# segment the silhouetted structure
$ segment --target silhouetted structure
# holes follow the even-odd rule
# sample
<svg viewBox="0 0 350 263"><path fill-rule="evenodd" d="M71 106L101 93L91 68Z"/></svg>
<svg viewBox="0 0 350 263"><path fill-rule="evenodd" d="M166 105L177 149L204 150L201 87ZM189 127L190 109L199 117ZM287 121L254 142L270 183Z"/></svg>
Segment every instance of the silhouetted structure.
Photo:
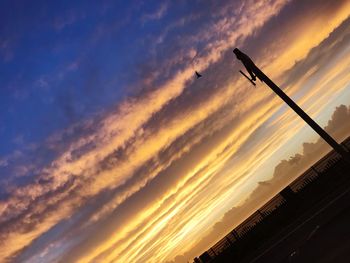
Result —
<svg viewBox="0 0 350 263"><path fill-rule="evenodd" d="M240 73L244 75L249 81L255 85L254 81L256 81L256 77L260 79L261 81L266 83L275 93L295 111L305 122L325 140L333 149L341 155L346 162L350 163L350 154L339 144L323 129L309 116L290 98L270 79L255 65L251 58L242 52L238 48L234 48L233 52L236 56L243 64L247 70L251 77L251 79L245 75L241 70Z"/></svg>
<svg viewBox="0 0 350 263"><path fill-rule="evenodd" d="M251 259L253 252L260 251L264 251L269 244L285 229L289 227L293 228L296 220L300 220L299 224L304 223L299 217L310 212L318 214L319 209L324 210L322 204L341 193L350 189L350 166L346 163L341 161L343 157L334 151L331 151L307 170L259 209L236 227L222 239L212 247L194 260L197 263L232 262L288 262L290 258L285 258L280 261L260 261L260 259L255 261ZM350 147L350 137L343 142L344 147ZM292 261L295 262L305 262L303 261Z"/></svg>

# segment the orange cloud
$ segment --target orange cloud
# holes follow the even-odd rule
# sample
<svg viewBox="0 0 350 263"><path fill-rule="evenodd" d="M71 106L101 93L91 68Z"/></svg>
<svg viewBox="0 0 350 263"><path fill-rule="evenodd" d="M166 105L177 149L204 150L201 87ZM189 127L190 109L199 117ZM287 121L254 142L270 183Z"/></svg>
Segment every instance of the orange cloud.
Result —
<svg viewBox="0 0 350 263"><path fill-rule="evenodd" d="M65 253L63 261L85 262L102 260L106 262L121 261L138 261L161 262L172 259L196 246L195 240L205 236L210 226L232 206L232 202L240 205L251 192L257 182L256 175L264 164L272 159L276 151L301 129L302 125L296 123L291 113L276 114L281 104L278 98L271 98L270 90L259 87L259 93L247 89L245 80L232 78L235 82L219 82L219 78L209 77L202 84L192 83L193 69L189 67L180 70L169 80L156 89L141 92L142 96L127 99L114 111L101 118L97 129L73 142L65 152L48 167L42 169L42 174L36 182L14 190L9 199L0 203L0 209L5 228L0 228L2 244L1 258L10 259L57 224L81 212L85 207L89 208L84 220L78 219L74 229L68 229L75 233L96 234L93 239L83 240L77 248ZM267 21L278 14L287 3L287 1L265 1L257 3L244 1L235 18L224 17L208 29L202 30L203 37L211 40L206 49L206 55L198 58L198 70L225 74L216 63L224 60L223 56L235 44L241 43L249 37L254 39ZM293 67L298 67L294 60L304 60L313 48L317 47L349 14L349 3L344 3L330 14L321 13L308 24L308 17L293 28L298 35L292 34L276 45L276 54L280 56L263 69L282 80L280 75ZM320 113L327 95L340 93L346 82L344 67L348 64L348 55L334 61L335 69L319 76L300 102L314 113ZM288 90L295 94L321 70L316 65L299 81L291 83ZM307 39L311 31L320 26L327 15L330 22L315 34L315 39ZM321 89L325 95L310 102ZM141 200L140 193L146 193L143 200L152 195L152 201ZM268 53L259 56L257 61L267 60ZM254 147L249 150L244 147L254 141ZM91 204L94 198L104 200L97 204ZM124 218L118 221L118 213L125 212ZM165 189L152 189L152 183ZM68 233L63 233L58 241L67 237ZM210 90L210 97L202 92ZM171 186L163 182L172 180ZM86 150L84 146L94 145ZM132 198L139 199L134 204ZM333 88L326 90L331 83ZM98 230L91 230L95 225Z"/></svg>

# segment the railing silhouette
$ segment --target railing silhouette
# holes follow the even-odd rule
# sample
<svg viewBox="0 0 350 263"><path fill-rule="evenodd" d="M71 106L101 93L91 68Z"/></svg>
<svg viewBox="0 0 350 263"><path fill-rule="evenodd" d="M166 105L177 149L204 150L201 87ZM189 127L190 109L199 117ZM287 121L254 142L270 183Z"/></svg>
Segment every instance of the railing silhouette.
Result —
<svg viewBox="0 0 350 263"><path fill-rule="evenodd" d="M273 221L274 216L278 216L282 217L283 211L285 214L289 213L288 209L295 200L294 197L302 197L309 196L318 192L307 187L314 182L319 184L319 189L316 191L323 191L327 186L329 189L329 179L328 175L346 176L348 175L349 171L347 164L342 162L342 157L337 153L331 151L298 177L284 189L272 198L265 204L236 227L228 234L200 256L193 261L200 263L215 262L216 259L221 257L224 253L228 251L234 254L239 254L240 250L249 243L249 239L254 240L259 234L259 227L261 228L265 223ZM350 150L350 136L342 144L346 149Z"/></svg>

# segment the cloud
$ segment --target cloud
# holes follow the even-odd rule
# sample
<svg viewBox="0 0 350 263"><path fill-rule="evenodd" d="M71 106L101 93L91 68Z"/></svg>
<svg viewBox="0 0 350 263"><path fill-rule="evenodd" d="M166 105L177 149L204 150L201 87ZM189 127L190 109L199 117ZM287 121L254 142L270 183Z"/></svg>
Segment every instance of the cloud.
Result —
<svg viewBox="0 0 350 263"><path fill-rule="evenodd" d="M1 158L0 161L0 166L6 167L7 166L8 166L10 161L13 161L23 155L22 154L20 151L14 151L14 152L8 155Z"/></svg>
<svg viewBox="0 0 350 263"><path fill-rule="evenodd" d="M228 1L221 5L213 3L215 22L195 34L186 34L172 46L176 36L169 28L166 45L160 47L160 51L170 49L166 58L159 56L159 69L145 66L145 75L139 83L143 84L148 72L152 72L152 80L145 83L150 87L143 87L110 110L102 112L89 120L80 122L48 139L42 154L55 153L47 165L37 165L35 176L28 182L13 186L7 196L0 201L1 218L0 235L3 241L1 257L16 260L27 254L33 261L43 253L49 258L55 256L65 262L74 262L104 259L106 263L118 257L125 261L167 261L195 246L196 237L202 237L205 229L209 229L215 219L224 213L223 203L238 202L249 193L241 190L259 168L281 144L289 139L295 131L281 132L280 127L284 127L285 123L273 122L279 104L267 91L261 90L258 96L252 96L244 80L232 75L232 45L245 45L247 39L262 38L259 33L270 19L280 12L286 1L265 1L261 4L246 1L234 3L236 16L232 18ZM206 40L204 51L198 59L197 68L205 73L205 80L193 81L193 68L184 62L189 58L188 47L193 45L200 36ZM57 225L68 226L59 235L55 235ZM44 240L49 244L41 250L34 246ZM308 51L320 43L318 39L305 47ZM231 226L219 224L215 228L221 231ZM330 27L322 35L325 39L334 28ZM255 145L250 152L247 146L252 140ZM289 120L289 114L282 114L281 120ZM250 212L242 210L241 219ZM289 65L294 58L289 58L285 65ZM198 12L210 12L205 7ZM300 53L299 59L304 59L304 52ZM260 54L258 61L266 57ZM63 252L57 255L59 248ZM335 76L330 73L327 78Z"/></svg>
<svg viewBox="0 0 350 263"><path fill-rule="evenodd" d="M198 241L194 247L183 255L176 256L172 262L184 262L189 259L199 255L209 248L214 241L220 239L230 231L231 231L234 226L245 219L248 215L271 197L271 192L277 192L298 176L306 169L310 167L313 163L317 161L320 155L319 153L326 153L329 149L323 140L320 138L314 143L303 143L303 154L296 154L287 160L282 160L275 168L272 178L267 181L258 182L256 187L242 205L232 207L230 210L225 213L221 220L215 223L208 234ZM329 133L333 134L338 141L341 141L350 135L350 106L340 105L335 110L325 129Z"/></svg>
<svg viewBox="0 0 350 263"><path fill-rule="evenodd" d="M56 16L53 21L53 26L56 31L60 31L73 24L80 20L84 19L85 18L85 14L83 12L76 10L71 10L73 9L69 10L63 15L61 16Z"/></svg>
<svg viewBox="0 0 350 263"><path fill-rule="evenodd" d="M190 128L197 122L202 120L213 110L219 106L220 96L208 104L208 111L204 112L198 109L198 114L186 115L179 119L179 123L174 123L172 131L158 132L158 137L151 136L143 131L142 127L152 115L173 99L179 96L184 89L184 85L192 75L192 70L188 69L178 74L173 80L166 83L160 88L139 98L132 99L121 104L116 112L104 118L98 131L89 135L80 138L69 146L69 150L56 159L49 168L44 168L36 183L29 184L16 190L8 201L2 201L2 207L5 211L3 219L13 220L11 227L7 227L8 231L1 233L7 241L6 254L11 254L19 248L24 246L34 238L48 230L55 224L73 212L73 207L81 206L84 199L97 194L104 189L114 188L124 184L130 174L145 161L168 145L173 140ZM126 150L126 156L133 154L133 163L116 161L112 170L101 170L97 164L112 154L118 148ZM82 146L90 143L93 140L95 145L84 153L80 153L80 158L75 159L73 153ZM65 207L55 211L54 207L61 202L66 202ZM21 234L21 231L13 231L21 225L26 230L27 234ZM22 219L27 217L32 218L25 225ZM17 246L12 241L22 239ZM216 55L209 60L220 58ZM118 172L118 176L110 176ZM133 147L125 148L128 144ZM67 188L65 187L68 182L73 182L68 184ZM10 212L13 207L15 212ZM223 50L224 46L219 48ZM45 207L49 207L48 211Z"/></svg>
<svg viewBox="0 0 350 263"><path fill-rule="evenodd" d="M0 53L4 62L9 62L14 58L13 43L12 43L13 41L9 39L1 39L0 37Z"/></svg>
<svg viewBox="0 0 350 263"><path fill-rule="evenodd" d="M169 7L169 3L165 1L164 0L154 12L146 14L144 14L141 18L142 23L144 23L155 20L159 20L163 18L165 15Z"/></svg>
<svg viewBox="0 0 350 263"><path fill-rule="evenodd" d="M278 181L276 180L284 181L280 178L285 178L290 177L291 174L299 174L307 168L316 161L318 160L320 153L324 154L329 151L329 146L323 141L320 137L315 143L303 143L303 150L302 154L297 154L291 157L287 160L282 161L276 166L272 181ZM350 106L340 105L335 110L325 129L328 133L332 135L338 142L342 141L350 135Z"/></svg>

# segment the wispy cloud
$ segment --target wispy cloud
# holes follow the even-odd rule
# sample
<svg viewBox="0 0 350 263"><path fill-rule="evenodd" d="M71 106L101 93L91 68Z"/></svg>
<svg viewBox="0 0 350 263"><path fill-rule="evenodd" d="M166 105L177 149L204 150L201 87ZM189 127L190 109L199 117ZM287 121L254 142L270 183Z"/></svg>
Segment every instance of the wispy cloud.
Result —
<svg viewBox="0 0 350 263"><path fill-rule="evenodd" d="M235 17L231 18L226 4L215 6L217 21L194 35L181 39L186 45L175 48L168 58L160 59L159 69L151 71L154 80L145 82L152 88L141 87L137 94L127 98L113 109L99 114L50 137L44 144L47 150L55 151L56 155L49 164L35 167L35 176L21 185L14 185L0 203L1 222L0 233L2 249L0 255L6 261L19 261L24 254L33 261L43 258L68 262L85 262L102 260L106 262L121 261L161 262L172 259L197 246L195 240L200 240L216 219L225 213L233 205L221 205L243 202L254 188L254 177L257 172L282 144L287 142L302 125L286 132L290 118L288 113L277 114L279 100L272 97L267 89L259 89L259 96L251 96L248 85L236 76L232 77L232 70L229 66L232 45L248 46L245 41L263 38L260 34L266 25L282 34L272 19L284 21L278 14L287 6L289 1L266 1L260 4L244 1L237 6ZM319 13L319 19L311 18L313 22L299 27L300 39L286 45L276 46L276 53L285 59L282 66L277 59L269 59L270 65L263 64L264 68L279 80L284 80L294 94L302 90L296 86L307 83L311 77L322 70L318 60L313 62L314 70L309 73L309 77L297 83L280 76L284 71L292 74L305 65L295 63L294 59L305 61L320 44L346 17L349 7L345 4L329 13ZM206 73L204 78L194 81L192 65L184 63L189 56L188 49L200 36L206 39L205 50L198 58L197 68ZM325 100L321 97L311 104L310 99L315 97L316 84L304 92L306 98L300 101L311 108L318 108ZM310 29L322 24L325 16L331 21L315 38L305 43L305 37ZM335 71L326 72L317 80L327 83L339 77ZM348 60L347 55L333 61L337 66L337 72L343 72ZM160 19L167 11L167 4L147 19ZM253 52L259 63L269 56L268 52ZM332 91L344 89L345 80L333 85ZM173 41L170 28L167 32L168 41ZM165 72L170 72L166 78L159 78ZM194 256L192 252L186 254L186 258ZM247 147L251 142L255 144L253 148ZM333 35L334 42L340 35ZM269 42L260 48L269 47Z"/></svg>
<svg viewBox="0 0 350 263"><path fill-rule="evenodd" d="M144 14L141 18L141 22L144 23L154 20L159 20L163 18L168 10L169 6L170 5L168 1L163 1L155 11L150 13Z"/></svg>

